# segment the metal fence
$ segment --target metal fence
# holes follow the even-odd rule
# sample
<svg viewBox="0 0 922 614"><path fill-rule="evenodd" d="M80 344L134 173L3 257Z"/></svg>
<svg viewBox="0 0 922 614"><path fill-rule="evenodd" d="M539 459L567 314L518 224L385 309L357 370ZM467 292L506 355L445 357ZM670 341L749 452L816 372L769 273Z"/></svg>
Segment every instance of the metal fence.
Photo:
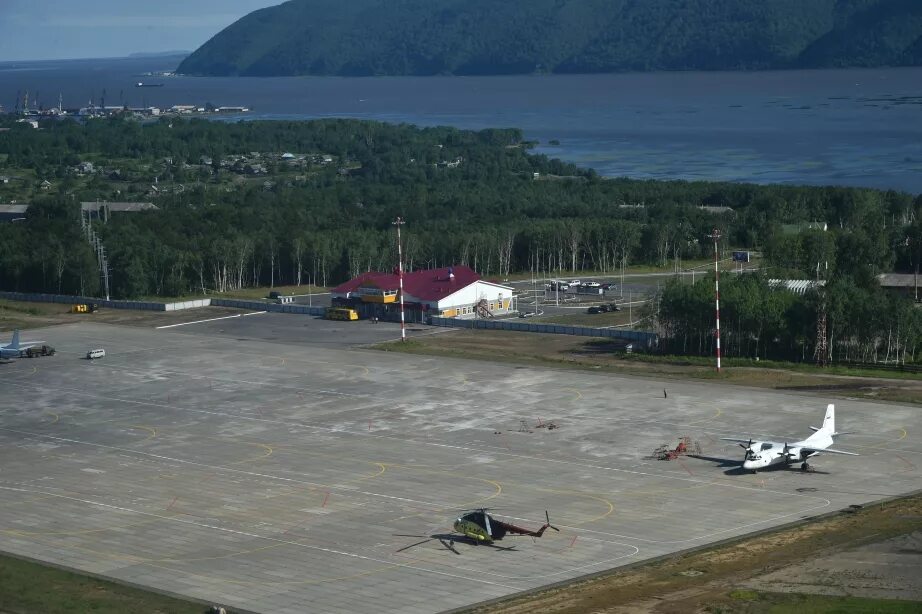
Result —
<svg viewBox="0 0 922 614"><path fill-rule="evenodd" d="M108 300L93 297L34 293L0 292L0 298L19 301L60 303L67 304L95 304L106 308L162 311L172 310L167 303L136 301Z"/></svg>
<svg viewBox="0 0 922 614"><path fill-rule="evenodd" d="M95 297L34 293L6 292L0 290L0 298L18 301L33 302L44 302L68 304L94 304L105 308L159 311L175 311L213 306L218 306L274 312L322 316L325 312L325 307L294 304L280 304L275 302L255 300L208 298L168 303L145 301L107 300Z"/></svg>
<svg viewBox="0 0 922 614"><path fill-rule="evenodd" d="M324 315L326 308L322 306L312 306L288 303L289 304L281 304L270 301L249 300L241 299L216 299L210 299L210 306L216 306L255 310L282 313L298 314L320 316Z"/></svg>
<svg viewBox="0 0 922 614"><path fill-rule="evenodd" d="M635 344L635 349L654 350L658 343L658 335L649 332L604 328L583 327L540 323L482 319L470 320L462 320L454 318L432 317L430 323L434 326L529 332L610 338L621 340Z"/></svg>

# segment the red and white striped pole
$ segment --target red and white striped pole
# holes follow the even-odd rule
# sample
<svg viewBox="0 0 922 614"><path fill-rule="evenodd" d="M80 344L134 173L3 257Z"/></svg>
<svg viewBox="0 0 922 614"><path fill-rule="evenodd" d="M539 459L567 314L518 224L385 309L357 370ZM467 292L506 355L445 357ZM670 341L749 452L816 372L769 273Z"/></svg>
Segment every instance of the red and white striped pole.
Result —
<svg viewBox="0 0 922 614"><path fill-rule="evenodd" d="M718 229L714 228L711 237L714 242L715 266L715 309L716 329L715 333L716 341L716 350L717 372L719 373L721 369L720 323L719 290L719 269L718 264L719 260L718 251L718 243L721 236Z"/></svg>
<svg viewBox="0 0 922 614"><path fill-rule="evenodd" d="M404 343L406 340L405 326L404 305L403 272L402 251L400 227L406 223L400 216L392 224L396 226L397 232L398 262L399 293L400 309L401 339Z"/></svg>

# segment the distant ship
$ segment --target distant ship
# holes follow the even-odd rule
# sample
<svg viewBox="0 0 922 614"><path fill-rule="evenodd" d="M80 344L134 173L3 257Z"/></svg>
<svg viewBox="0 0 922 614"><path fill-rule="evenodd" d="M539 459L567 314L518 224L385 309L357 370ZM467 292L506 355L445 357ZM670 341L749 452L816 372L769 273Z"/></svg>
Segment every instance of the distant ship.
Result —
<svg viewBox="0 0 922 614"><path fill-rule="evenodd" d="M151 83L137 82L135 87L164 87L164 84L160 83Z"/></svg>

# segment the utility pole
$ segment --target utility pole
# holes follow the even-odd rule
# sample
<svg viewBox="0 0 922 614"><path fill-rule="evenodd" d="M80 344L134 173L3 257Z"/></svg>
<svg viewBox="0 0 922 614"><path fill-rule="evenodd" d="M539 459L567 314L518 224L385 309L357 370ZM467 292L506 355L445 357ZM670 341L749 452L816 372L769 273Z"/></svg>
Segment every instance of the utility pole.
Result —
<svg viewBox="0 0 922 614"><path fill-rule="evenodd" d="M719 373L721 369L720 323L719 311L719 268L718 264L719 260L718 242L721 237L719 230L715 228L709 236L714 242L715 270L715 314L716 328L715 332L716 344L716 360L717 372Z"/></svg>
<svg viewBox="0 0 922 614"><path fill-rule="evenodd" d="M396 226L397 234L398 264L399 291L400 311L401 333L401 338L402 342L406 342L404 302L402 249L401 238L401 232L400 227L406 223L401 217L398 217L392 224Z"/></svg>

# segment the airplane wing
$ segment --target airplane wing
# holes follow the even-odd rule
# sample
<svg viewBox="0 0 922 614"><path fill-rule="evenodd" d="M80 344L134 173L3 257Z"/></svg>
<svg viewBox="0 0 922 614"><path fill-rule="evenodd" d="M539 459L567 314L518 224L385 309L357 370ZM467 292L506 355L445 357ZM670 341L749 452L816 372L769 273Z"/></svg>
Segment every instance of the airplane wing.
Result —
<svg viewBox="0 0 922 614"><path fill-rule="evenodd" d="M860 454L849 452L836 450L828 448L824 449L804 447L800 450L806 451L810 453L819 453L817 454L829 453L858 456Z"/></svg>
<svg viewBox="0 0 922 614"><path fill-rule="evenodd" d="M721 440L734 442L739 443L747 444L751 442L755 441L751 439L726 438L720 438Z"/></svg>

